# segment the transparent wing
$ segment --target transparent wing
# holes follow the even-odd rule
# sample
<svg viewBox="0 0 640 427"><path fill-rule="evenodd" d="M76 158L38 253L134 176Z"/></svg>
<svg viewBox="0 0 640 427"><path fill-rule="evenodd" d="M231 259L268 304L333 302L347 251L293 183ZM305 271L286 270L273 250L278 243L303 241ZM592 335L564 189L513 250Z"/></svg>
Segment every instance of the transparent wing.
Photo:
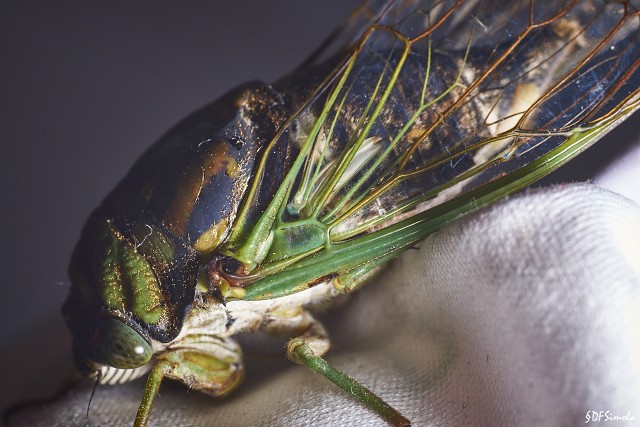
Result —
<svg viewBox="0 0 640 427"><path fill-rule="evenodd" d="M374 234L379 239L418 224L464 212L532 182L579 153L640 106L640 1L469 1L395 1L370 3L359 12L370 19L360 31L349 25L346 40L359 36L349 52L284 125L265 150L244 207L225 249L248 266L259 276L267 276L313 255L316 261L343 244ZM259 213L252 211L260 194L260 184L273 166L286 169L282 182ZM375 247L387 255L422 237L431 229L424 227L404 243L384 244L379 240ZM275 155L286 149L289 154L284 164Z"/></svg>

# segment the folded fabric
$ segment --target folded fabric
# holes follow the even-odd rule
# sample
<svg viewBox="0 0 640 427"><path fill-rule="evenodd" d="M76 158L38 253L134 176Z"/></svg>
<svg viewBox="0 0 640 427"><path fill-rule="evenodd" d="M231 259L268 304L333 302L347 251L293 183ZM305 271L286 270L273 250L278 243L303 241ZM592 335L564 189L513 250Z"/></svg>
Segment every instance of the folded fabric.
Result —
<svg viewBox="0 0 640 427"><path fill-rule="evenodd" d="M418 425L575 425L596 421L595 417L640 417L640 221L640 209L634 202L593 185L577 184L526 192L454 221L400 257L341 308L323 315L334 344L326 359L367 386ZM153 409L150 425L332 425L385 425L378 416L321 377L279 358L255 359L251 355L274 345L269 338L259 338L248 343L247 383L226 399L215 400L166 381ZM142 395L144 380L125 385L98 387L87 419L85 415L92 384L84 383L50 403L19 412L10 419L10 426L131 425ZM274 347L282 352L281 341Z"/></svg>

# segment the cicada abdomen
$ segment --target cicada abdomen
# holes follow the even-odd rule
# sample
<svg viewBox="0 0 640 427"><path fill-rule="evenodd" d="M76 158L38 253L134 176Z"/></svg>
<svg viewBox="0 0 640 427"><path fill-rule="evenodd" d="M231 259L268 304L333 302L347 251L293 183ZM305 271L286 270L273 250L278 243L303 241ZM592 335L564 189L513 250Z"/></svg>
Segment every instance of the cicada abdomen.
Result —
<svg viewBox="0 0 640 427"><path fill-rule="evenodd" d="M171 377L212 395L224 395L236 387L242 376L242 357L233 335L258 329L304 335L288 342L288 357L318 371L365 402L393 424L404 425L407 420L366 389L330 367L320 357L329 348L325 331L306 310L315 303L355 289L369 273L449 220L529 184L581 152L640 107L640 19L637 1L484 2L478 1L390 1L365 4L333 41L295 72L271 85L250 82L187 118L149 149L89 219L69 267L74 286L63 310L74 336L74 349L82 369L102 375L105 383L129 379L151 369L137 424L144 425L162 377Z"/></svg>

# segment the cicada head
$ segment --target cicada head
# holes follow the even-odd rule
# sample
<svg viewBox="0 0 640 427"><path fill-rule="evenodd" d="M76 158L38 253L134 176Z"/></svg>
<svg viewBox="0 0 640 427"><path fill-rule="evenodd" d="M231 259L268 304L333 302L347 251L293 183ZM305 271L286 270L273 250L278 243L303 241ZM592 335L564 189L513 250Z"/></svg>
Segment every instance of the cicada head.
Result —
<svg viewBox="0 0 640 427"><path fill-rule="evenodd" d="M73 255L69 271L73 286L63 311L74 338L76 354L84 370L88 364L95 371L95 364L130 370L149 362L154 345L169 342L178 336L195 295L196 283L200 266L220 258L217 249L229 234L249 183L261 145L270 139L284 115L278 96L270 86L255 81L233 90L219 100L199 110L179 123L144 154L89 219ZM280 175L273 173L258 192L263 196L250 211L260 213L279 184ZM236 226L248 235L252 217ZM286 161L291 149L279 150Z"/></svg>
<svg viewBox="0 0 640 427"><path fill-rule="evenodd" d="M107 367L118 369L133 369L148 364L152 358L154 342L168 342L177 336L182 326L185 314L194 298L197 263L193 251L165 232L149 224L138 222L129 223L107 216L99 209L91 217L85 227L80 241L75 249L69 269L72 285L71 292L63 307L63 312L74 339L74 353L80 369L85 373L95 372Z"/></svg>

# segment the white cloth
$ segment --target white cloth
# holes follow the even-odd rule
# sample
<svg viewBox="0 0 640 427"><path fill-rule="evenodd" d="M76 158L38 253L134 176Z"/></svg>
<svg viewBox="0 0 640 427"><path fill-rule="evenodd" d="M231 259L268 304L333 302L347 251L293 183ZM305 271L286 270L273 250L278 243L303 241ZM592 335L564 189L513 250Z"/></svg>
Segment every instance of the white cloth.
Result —
<svg viewBox="0 0 640 427"><path fill-rule="evenodd" d="M576 425L585 423L587 411L610 411L610 415L633 415L640 422L640 222L638 205L594 186L578 185L553 188L525 194L452 223L420 244L418 250L408 251L394 265L354 299L335 322L333 363L371 387L417 425ZM383 424L373 415L298 369L287 373L265 386L262 391L291 387L289 394L277 396L278 409L262 408L276 426L283 418L282 410L292 426L301 415L313 425L376 425ZM259 400L259 389L251 394Z"/></svg>
<svg viewBox="0 0 640 427"><path fill-rule="evenodd" d="M633 139L636 142L619 159L611 164L601 173L595 179L595 183L630 199L640 204L640 132L636 130L636 136L626 136ZM630 119L635 124L640 124L640 116L637 114Z"/></svg>
<svg viewBox="0 0 640 427"><path fill-rule="evenodd" d="M640 424L640 208L634 202L593 185L579 184L529 191L455 221L404 254L371 283L363 287L345 306L324 316L334 344L326 359L373 390L418 425L579 425L607 410L610 416L632 416ZM152 412L151 425L212 425L237 426L260 425L385 425L380 418L321 377L300 366L279 361L248 361L247 382L229 398L214 401L182 387L165 384ZM98 388L91 407L89 425L130 425L142 394L143 381L129 385ZM89 389L86 385L39 411L19 413L11 425L85 425Z"/></svg>

